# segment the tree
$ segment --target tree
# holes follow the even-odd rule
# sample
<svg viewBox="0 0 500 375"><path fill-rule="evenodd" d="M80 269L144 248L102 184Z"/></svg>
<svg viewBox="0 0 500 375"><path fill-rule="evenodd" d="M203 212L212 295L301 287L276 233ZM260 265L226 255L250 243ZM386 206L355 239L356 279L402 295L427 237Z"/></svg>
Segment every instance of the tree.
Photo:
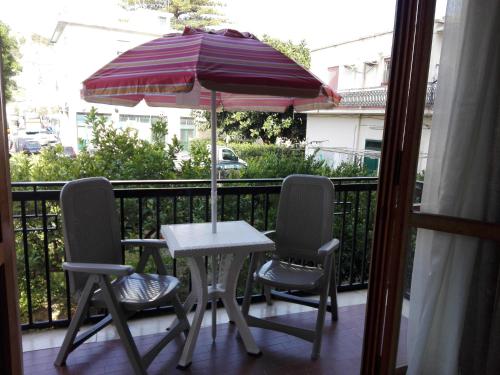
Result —
<svg viewBox="0 0 500 375"><path fill-rule="evenodd" d="M275 143L278 137L296 143L304 140L306 133L306 126L307 116L303 114L294 113L290 107L285 113L273 113L253 111L239 112L222 112L217 114L218 120L218 128L219 134L228 137L234 141L240 141L260 138L265 143ZM264 35L262 40L290 58L305 68L309 68L311 59L309 50L304 40L295 45L292 41L284 41ZM205 129L209 128L210 113L202 111L193 111L195 122L201 129Z"/></svg>
<svg viewBox="0 0 500 375"><path fill-rule="evenodd" d="M151 126L151 142L159 146L160 147L164 148L166 143L166 137L168 133L168 123L167 118L161 117L154 121Z"/></svg>
<svg viewBox="0 0 500 375"><path fill-rule="evenodd" d="M0 21L0 46L2 53L2 59L3 65L2 76L5 83L5 97L6 101L10 101L14 92L17 88L14 78L22 69L19 61L21 56L19 50L19 46L18 42L14 37L10 35L10 30L7 25Z"/></svg>
<svg viewBox="0 0 500 375"><path fill-rule="evenodd" d="M217 8L223 6L223 3L212 0L122 0L123 6L130 9L139 8L143 8L156 10L160 10L173 14L171 24L174 29L181 30L186 26L197 28L201 28L209 26L215 26L227 21L222 17L222 13Z"/></svg>
<svg viewBox="0 0 500 375"><path fill-rule="evenodd" d="M165 145L160 142L154 143L139 139L137 131L131 128L117 129L102 116L97 114L97 110L93 107L87 116L86 121L92 128L92 135L91 144L93 148L92 152L84 151L78 155L84 158L88 155L94 169L87 171L96 175L106 176L111 179L168 179L174 177L174 162L165 149ZM161 131L167 131L165 126Z"/></svg>
<svg viewBox="0 0 500 375"><path fill-rule="evenodd" d="M274 113L254 111L238 112L222 112L217 114L218 131L220 135L227 137L232 141L240 141L260 139L265 143L270 144L275 143L278 137L292 142L297 143L305 139L306 127L306 115L295 113L291 108L283 113ZM208 128L210 113L204 113L205 125L199 125ZM197 123L202 123L201 119L197 119Z"/></svg>

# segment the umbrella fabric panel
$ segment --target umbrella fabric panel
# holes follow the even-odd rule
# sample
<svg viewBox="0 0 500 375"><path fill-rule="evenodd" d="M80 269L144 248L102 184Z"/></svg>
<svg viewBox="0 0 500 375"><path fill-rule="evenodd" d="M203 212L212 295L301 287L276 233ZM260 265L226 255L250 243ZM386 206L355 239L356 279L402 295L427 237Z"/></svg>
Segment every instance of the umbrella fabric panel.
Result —
<svg viewBox="0 0 500 375"><path fill-rule="evenodd" d="M325 93L315 98L301 98L251 95L237 94L217 92L216 97L216 105L217 111L252 111L275 112L285 112L288 108L292 107L298 112L309 110L326 109L330 109L337 105L340 99L338 96L331 96ZM146 104L153 107L166 107L191 108L211 110L210 91L202 88L199 93L195 93L196 89L193 89L193 96L189 93L183 94L175 94L149 95L145 97Z"/></svg>
<svg viewBox="0 0 500 375"><path fill-rule="evenodd" d="M313 99L269 96L246 95L216 92L216 107L217 111L253 111L276 112L285 112L289 107L293 107L297 112L320 109L328 109L333 107L338 104L339 97L325 93ZM147 105L154 107L166 107L211 110L211 93L209 90L202 88L199 84L195 84L193 89L189 92L185 93L176 93L153 95L125 95L99 96L93 97L92 102L107 104L129 106L134 106L144 98ZM322 88L322 92L328 88Z"/></svg>
<svg viewBox="0 0 500 375"><path fill-rule="evenodd" d="M217 111L253 111L276 112L284 112L291 106L298 112L311 110L324 109L329 109L338 104L338 98L326 95L322 95L313 99L301 99L285 97L247 95L223 93L218 92L217 95L216 105ZM97 96L88 101L104 104L130 106L134 106L140 102L143 98L148 106L157 107L166 107L211 110L210 90L202 89L198 95L193 92L176 94L144 95L127 95Z"/></svg>
<svg viewBox="0 0 500 375"><path fill-rule="evenodd" d="M103 102L105 97L131 95L141 100L148 94L155 95L167 93L191 92L196 79L196 66L200 44L201 36L189 36L185 38L176 36L159 38L146 43L130 50L122 54L84 81L82 95L87 100L92 101Z"/></svg>
<svg viewBox="0 0 500 375"><path fill-rule="evenodd" d="M292 60L256 38L251 34L228 30L208 32L187 28L183 34L170 34L141 45L122 54L101 69L84 82L82 97L90 102L117 104L132 106L144 99L149 105L209 109L210 90L223 91L223 96L219 98L218 107L233 110L257 109L255 104L250 103L243 108L240 103L246 100L252 100L252 95L260 95L278 97L264 100L268 107L259 109L282 111L294 104L292 97L309 98L325 107L329 103L330 107L339 101L339 96L325 90L320 80ZM201 96L198 101L184 100L191 96L182 94L195 91ZM187 101L199 104L187 106ZM233 93L225 99L224 93ZM245 95L237 99L234 94ZM196 88L197 82L202 87ZM175 96L181 96L180 101Z"/></svg>
<svg viewBox="0 0 500 375"><path fill-rule="evenodd" d="M226 36L219 34L204 33L204 38L200 50L199 62L197 67L198 73L197 77L203 87L212 90L233 93L239 93L257 95L295 96L306 97L316 97L322 84L319 80L298 64L278 51L266 44L261 42L254 37L250 37Z"/></svg>

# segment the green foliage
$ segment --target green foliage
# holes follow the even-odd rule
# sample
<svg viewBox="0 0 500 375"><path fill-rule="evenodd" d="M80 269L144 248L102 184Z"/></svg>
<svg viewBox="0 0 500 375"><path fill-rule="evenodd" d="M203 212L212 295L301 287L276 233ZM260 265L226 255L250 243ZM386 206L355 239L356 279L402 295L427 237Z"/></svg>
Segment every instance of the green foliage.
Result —
<svg viewBox="0 0 500 375"><path fill-rule="evenodd" d="M211 158L209 150L207 146L209 142L206 140L198 139L196 140L192 140L190 144L190 150L191 160L197 165L205 165L210 164Z"/></svg>
<svg viewBox="0 0 500 375"><path fill-rule="evenodd" d="M19 42L10 34L10 30L7 25L0 21L0 43L1 55L3 63L3 69L2 74L5 84L5 98L7 102L11 100L14 92L17 88L16 81L15 83L14 78L22 69L20 63L21 56L19 50Z"/></svg>
<svg viewBox="0 0 500 375"><path fill-rule="evenodd" d="M23 153L16 153L11 156L10 161L10 165L11 181L31 181L31 175L32 161L33 157L30 157L30 155Z"/></svg>
<svg viewBox="0 0 500 375"><path fill-rule="evenodd" d="M182 30L186 26L198 28L218 25L226 21L222 16L222 13L216 8L218 8L224 5L219 2L211 0L169 0L167 10L173 14L172 23L172 27Z"/></svg>
<svg viewBox="0 0 500 375"><path fill-rule="evenodd" d="M63 181L92 176L101 176L116 180L210 178L210 156L207 146L208 140L193 140L190 144L190 159L181 163L175 168L174 159L183 148L175 135L172 141L165 149L158 141L154 143L138 139L136 131L129 129L116 129L92 109L87 118L88 125L93 129L91 143L74 158L65 155L62 146L57 146L43 149L39 155L14 154L10 159L12 181ZM225 146L231 147L239 157L247 161L248 167L240 170L228 172L228 176L234 178L266 178L283 177L295 173L300 173L338 177L367 176L369 172L359 163L345 163L333 170L324 160L317 160L313 155L305 156L303 148L279 146L274 144L230 143ZM161 131L167 131L162 124Z"/></svg>
<svg viewBox="0 0 500 375"><path fill-rule="evenodd" d="M253 111L241 112L223 112L217 114L218 120L218 130L220 134L227 136L231 139L236 141L253 140L260 139L265 143L272 144L276 142L277 138L281 138L292 142L297 143L305 139L307 115L294 113L291 108L284 113L273 113Z"/></svg>
<svg viewBox="0 0 500 375"><path fill-rule="evenodd" d="M156 145L164 148L166 144L166 137L168 134L168 122L166 118L165 117L161 117L152 123L151 130L151 142Z"/></svg>
<svg viewBox="0 0 500 375"><path fill-rule="evenodd" d="M205 140L192 140L190 143L190 148L189 152L190 156L190 159L181 163L181 167L180 172L183 178L190 179L204 179L209 178L211 173L210 169L211 163L211 159L210 154L207 147L208 142Z"/></svg>
<svg viewBox="0 0 500 375"><path fill-rule="evenodd" d="M268 153L278 152L276 150L283 150L284 153L286 149L293 153L294 148L287 148L274 144L266 144L250 143L246 142L244 143L230 143L224 144L228 147L232 148L241 159L248 160L252 158L261 157Z"/></svg>
<svg viewBox="0 0 500 375"><path fill-rule="evenodd" d="M169 158L174 159L178 153L182 151L183 147L176 135L174 135L172 139L172 141L167 147L167 153Z"/></svg>
<svg viewBox="0 0 500 375"><path fill-rule="evenodd" d="M284 177L296 173L316 175L321 175L331 177L343 177L366 176L366 171L361 163L344 163L336 168L332 168L323 160L317 160L314 154L305 156L304 149L300 148L292 148L281 146L271 145L264 145L255 147L241 146L230 144L229 147L233 148L240 158L244 159L248 164L247 168L231 172L231 178L269 178Z"/></svg>
<svg viewBox="0 0 500 375"><path fill-rule="evenodd" d="M417 173L416 177L416 181L424 182L425 176L425 169Z"/></svg>
<svg viewBox="0 0 500 375"><path fill-rule="evenodd" d="M217 8L221 8L224 4L220 2L212 0L122 0L122 5L128 9L143 8L156 10L160 10L173 14L171 24L174 29L181 30L186 26L197 28L201 28L211 26L215 26L220 24L226 22L221 11Z"/></svg>
<svg viewBox="0 0 500 375"><path fill-rule="evenodd" d="M86 155L87 159L94 165L94 172L102 176L112 179L163 179L172 178L174 166L173 161L161 143L152 143L139 139L136 131L132 129L117 129L111 124L106 122L106 120L103 116L97 115L96 111L93 107L86 120L93 130L91 144L93 148L92 155ZM164 125L159 126L163 129Z"/></svg>
<svg viewBox="0 0 500 375"><path fill-rule="evenodd" d="M61 181L65 181L73 179L78 173L77 167L78 165L74 160L64 154L64 148L60 145L48 148L43 148L39 155L34 156L31 172L31 179L37 181L48 181L52 180Z"/></svg>

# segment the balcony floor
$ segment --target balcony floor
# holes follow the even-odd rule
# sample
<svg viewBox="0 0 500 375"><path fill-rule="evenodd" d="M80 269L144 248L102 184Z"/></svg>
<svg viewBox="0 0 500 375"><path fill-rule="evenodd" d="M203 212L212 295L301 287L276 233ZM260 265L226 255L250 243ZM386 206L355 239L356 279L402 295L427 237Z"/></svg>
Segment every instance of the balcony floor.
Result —
<svg viewBox="0 0 500 375"><path fill-rule="evenodd" d="M149 374L274 374L321 374L325 373L350 374L359 374L365 311L365 304L351 304L364 299L364 292L353 292L357 294L339 293L339 322L332 322L328 313L325 323L322 352L320 359L311 362L310 355L312 344L297 338L277 332L255 328L251 328L256 341L264 354L259 357L248 356L241 341L237 336L235 326L226 323L218 324L216 344L212 344L211 329L207 326L201 329L193 358L193 362L189 369L182 371L175 369L184 341L180 338L176 339L163 350L148 369ZM52 365L59 347L28 351L24 353L25 374L45 375L50 374L133 374L119 340L113 339L112 335L106 335L104 339L84 344L69 356L66 368L57 368ZM313 327L317 313L313 310L297 312L291 310L269 319L304 327ZM159 333L135 337L139 350L144 351L159 338ZM406 318L403 318L398 363L404 363L406 355ZM22 341L27 343L26 336Z"/></svg>

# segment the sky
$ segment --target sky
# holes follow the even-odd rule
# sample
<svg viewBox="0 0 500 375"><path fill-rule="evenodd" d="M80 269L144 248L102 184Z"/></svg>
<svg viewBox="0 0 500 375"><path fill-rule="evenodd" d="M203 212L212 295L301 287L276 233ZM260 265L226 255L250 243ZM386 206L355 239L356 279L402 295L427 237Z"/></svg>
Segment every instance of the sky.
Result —
<svg viewBox="0 0 500 375"><path fill-rule="evenodd" d="M258 36L265 34L281 39L296 42L304 40L310 48L317 48L366 35L393 30L393 26L396 0L221 0L226 5L221 9L230 23L223 26L250 32ZM116 2L116 0L1 0L0 5L0 20L9 23L15 30L37 32L43 35L52 32L58 15L62 10L83 8L88 11L103 10L103 4ZM442 17L444 0L438 0L437 17Z"/></svg>
<svg viewBox="0 0 500 375"><path fill-rule="evenodd" d="M259 35L266 33L274 37L295 42L305 40L310 48L315 48L355 38L363 35L392 30L394 20L395 0L376 0L372 1L364 0L281 0L227 0L225 11L227 18L233 21L234 25L241 29Z"/></svg>

